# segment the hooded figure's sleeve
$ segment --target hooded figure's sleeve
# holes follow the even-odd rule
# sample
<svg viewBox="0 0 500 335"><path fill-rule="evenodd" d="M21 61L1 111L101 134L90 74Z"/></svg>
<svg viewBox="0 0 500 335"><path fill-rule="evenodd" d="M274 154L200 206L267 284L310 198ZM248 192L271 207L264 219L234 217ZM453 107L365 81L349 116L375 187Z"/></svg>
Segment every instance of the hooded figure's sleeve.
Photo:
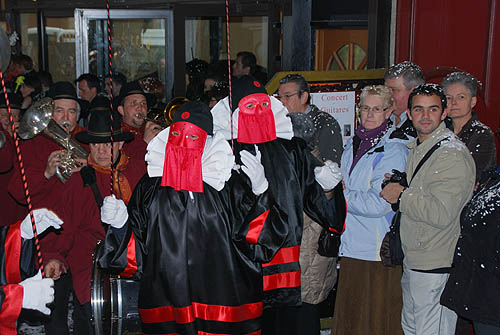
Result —
<svg viewBox="0 0 500 335"><path fill-rule="evenodd" d="M35 265L34 248L33 239L25 240L20 237L20 221L15 224L5 227L0 227L0 240L1 244L0 253L0 334L17 334L16 323L18 317L21 311L23 299L23 287L17 284L36 273Z"/></svg>
<svg viewBox="0 0 500 335"><path fill-rule="evenodd" d="M345 199L338 199L343 198L343 194L337 192L337 196L329 200L326 196L324 191L320 184L316 182L315 177L314 168L323 165L312 154L301 146L297 145L296 164L296 169L300 182L302 188L304 212L312 219L319 224L325 229L335 233L342 233L344 229L344 221L340 213L345 211Z"/></svg>
<svg viewBox="0 0 500 335"><path fill-rule="evenodd" d="M125 226L119 229L113 228L108 229L105 242L104 252L99 261L100 266L113 274L136 279L141 278L147 250L145 244L147 239L148 225L148 209L155 191L155 181L161 181L161 178L151 178L146 174L137 185L134 191L127 207L129 216Z"/></svg>
<svg viewBox="0 0 500 335"><path fill-rule="evenodd" d="M257 196L253 193L249 184L248 178L244 178L237 172L233 172L233 175L224 189L222 190L223 202L230 205L229 211L232 217L233 239L238 249L246 255L252 261L264 263L270 261L283 244L288 234L287 215L276 204L269 190Z"/></svg>

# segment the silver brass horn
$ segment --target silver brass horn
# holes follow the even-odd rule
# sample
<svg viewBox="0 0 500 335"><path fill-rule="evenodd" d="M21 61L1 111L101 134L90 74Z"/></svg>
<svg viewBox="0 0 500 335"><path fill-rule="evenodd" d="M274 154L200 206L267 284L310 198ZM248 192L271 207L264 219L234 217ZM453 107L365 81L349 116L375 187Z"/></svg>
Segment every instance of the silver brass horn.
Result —
<svg viewBox="0 0 500 335"><path fill-rule="evenodd" d="M56 169L56 174L60 181L64 183L68 180L71 175L71 170L79 166L75 160L76 158L87 159L88 153L84 148L73 139L69 133L55 122L52 118L54 103L51 98L45 97L39 101L35 102L24 114L20 122L18 132L19 136L25 140L30 139L43 132L43 134L64 148L65 152L61 157L61 164Z"/></svg>

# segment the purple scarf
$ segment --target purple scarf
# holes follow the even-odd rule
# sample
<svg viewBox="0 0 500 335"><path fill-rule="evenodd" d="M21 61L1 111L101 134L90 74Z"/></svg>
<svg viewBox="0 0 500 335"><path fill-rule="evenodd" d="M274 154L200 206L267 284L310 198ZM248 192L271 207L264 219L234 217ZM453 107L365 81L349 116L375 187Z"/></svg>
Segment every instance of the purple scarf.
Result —
<svg viewBox="0 0 500 335"><path fill-rule="evenodd" d="M360 143L353 160L349 173L350 174L355 166L361 158L367 151L378 143L381 138L385 133L388 127L388 120L385 120L379 127L369 130L365 129L362 125L358 127L355 132L355 137L358 137L360 139ZM354 137L353 142L356 140Z"/></svg>

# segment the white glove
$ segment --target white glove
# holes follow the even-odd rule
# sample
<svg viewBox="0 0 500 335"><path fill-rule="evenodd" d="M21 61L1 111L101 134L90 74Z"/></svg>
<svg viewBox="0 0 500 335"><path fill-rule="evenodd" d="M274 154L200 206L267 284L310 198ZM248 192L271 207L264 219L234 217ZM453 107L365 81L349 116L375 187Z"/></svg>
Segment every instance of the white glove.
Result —
<svg viewBox="0 0 500 335"><path fill-rule="evenodd" d="M265 176L264 168L261 162L261 154L256 145L255 144L256 154L255 156L249 152L245 150L241 151L240 154L241 161L243 165L241 167L243 171L249 178L252 184L252 190L255 195L259 195L263 193L267 190L269 184Z"/></svg>
<svg viewBox="0 0 500 335"><path fill-rule="evenodd" d="M47 209L43 208L39 209L33 210L33 214L35 221L36 226L37 234L40 234L48 228L53 227L59 229L63 222L55 213ZM22 222L20 228L21 233L21 237L25 239L31 239L34 237L32 227L31 218L29 213Z"/></svg>
<svg viewBox="0 0 500 335"><path fill-rule="evenodd" d="M115 195L111 195L104 198L103 204L101 208L101 221L115 228L122 228L126 222L128 218L128 214L126 205L122 200L116 199Z"/></svg>
<svg viewBox="0 0 500 335"><path fill-rule="evenodd" d="M53 287L54 283L53 279L49 278L42 278L41 271L39 271L35 276L28 278L18 284L23 286L23 297L22 308L38 310L44 314L49 315L52 311L45 305L51 303L54 299L54 291Z"/></svg>
<svg viewBox="0 0 500 335"><path fill-rule="evenodd" d="M320 184L325 191L329 191L333 189L342 179L341 171L337 163L327 160L322 167L317 167L314 169L315 177L316 181Z"/></svg>

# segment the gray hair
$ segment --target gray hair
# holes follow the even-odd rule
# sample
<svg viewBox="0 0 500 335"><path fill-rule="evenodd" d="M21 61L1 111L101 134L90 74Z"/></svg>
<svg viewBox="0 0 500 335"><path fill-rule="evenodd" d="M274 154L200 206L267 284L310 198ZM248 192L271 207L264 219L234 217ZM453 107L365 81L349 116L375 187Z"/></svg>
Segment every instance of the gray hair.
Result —
<svg viewBox="0 0 500 335"><path fill-rule="evenodd" d="M295 83L297 85L298 93L299 97L301 97L304 91L308 93L308 97L307 104L311 103L310 102L310 88L308 83L303 76L302 76L298 74L288 74L280 80L280 85L291 83Z"/></svg>
<svg viewBox="0 0 500 335"><path fill-rule="evenodd" d="M404 85L407 90L410 90L419 85L425 84L425 80L423 72L420 67L412 62L408 61L405 61L400 63L392 65L387 71L384 76L384 80L387 81L387 80L402 77Z"/></svg>
<svg viewBox="0 0 500 335"><path fill-rule="evenodd" d="M384 102L385 109L386 108L392 107L393 103L392 93L391 89L383 85L371 85L369 86L365 86L362 90L360 97L360 104L362 103L367 96L376 96L381 98Z"/></svg>
<svg viewBox="0 0 500 335"><path fill-rule="evenodd" d="M462 84L467 88L470 93L472 97L475 97L477 93L477 86L479 85L478 81L474 76L469 73L465 72L454 72L449 74L445 77L441 83L443 90L446 91L448 87L454 84Z"/></svg>

